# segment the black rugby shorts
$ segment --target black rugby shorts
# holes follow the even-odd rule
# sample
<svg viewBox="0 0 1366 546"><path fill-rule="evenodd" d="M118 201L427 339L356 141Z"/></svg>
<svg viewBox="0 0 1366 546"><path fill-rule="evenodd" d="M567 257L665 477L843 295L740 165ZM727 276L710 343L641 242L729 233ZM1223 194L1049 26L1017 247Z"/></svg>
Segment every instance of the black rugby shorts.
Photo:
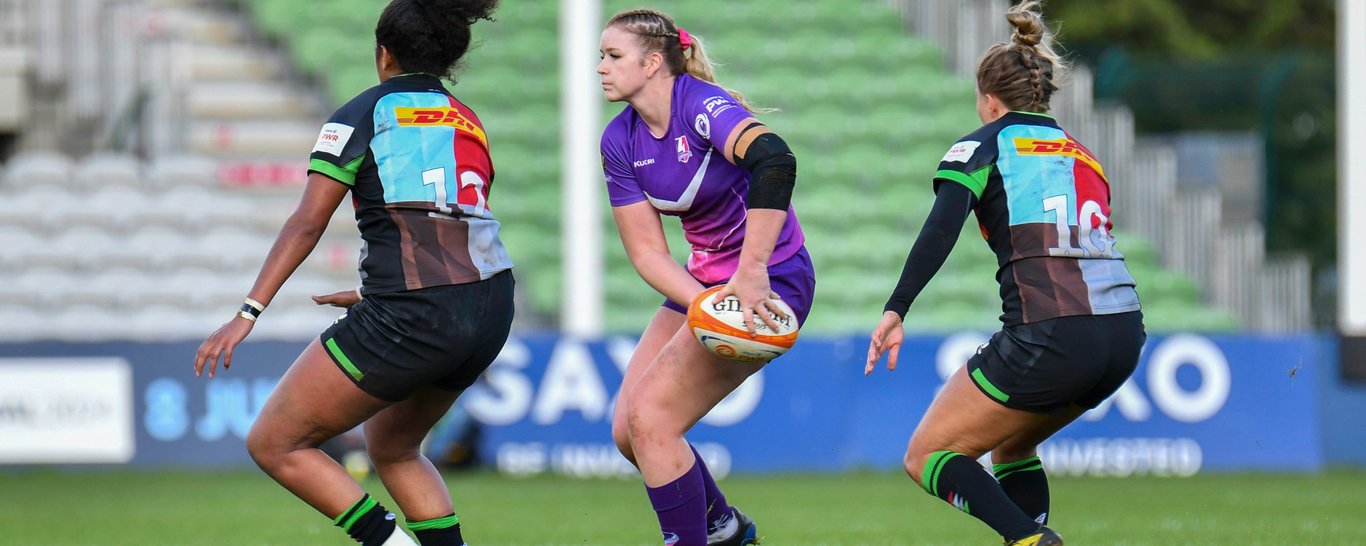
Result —
<svg viewBox="0 0 1366 546"><path fill-rule="evenodd" d="M966 364L970 379L987 396L1008 407L1033 412L1053 412L1075 404L1089 409L1097 406L1112 394L1131 376L1137 365L1146 336L1140 310L1121 314L1072 316L1006 327L994 335Z"/></svg>
<svg viewBox="0 0 1366 546"><path fill-rule="evenodd" d="M481 282L431 287L410 291L369 295L352 307L319 336L325 351L343 372L368 394L392 402L402 401L427 384L453 391L462 391L473 383L499 354L508 336L513 317L514 279L509 269Z"/></svg>

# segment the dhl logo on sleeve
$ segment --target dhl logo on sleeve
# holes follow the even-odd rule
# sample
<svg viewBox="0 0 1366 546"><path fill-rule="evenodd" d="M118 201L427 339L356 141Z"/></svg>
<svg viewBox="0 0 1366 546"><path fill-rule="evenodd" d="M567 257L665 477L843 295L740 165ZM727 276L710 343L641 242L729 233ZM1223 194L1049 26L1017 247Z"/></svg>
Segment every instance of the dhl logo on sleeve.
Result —
<svg viewBox="0 0 1366 546"><path fill-rule="evenodd" d="M395 116L400 127L411 126L450 126L474 136L487 148L487 138L483 129L461 114L456 108L448 107L432 107L426 108L400 107L395 109Z"/></svg>
<svg viewBox="0 0 1366 546"><path fill-rule="evenodd" d="M1055 139L1013 138L1018 155L1059 155L1072 157L1083 162L1091 167L1103 178L1105 177L1102 166L1091 153L1075 141L1069 138Z"/></svg>

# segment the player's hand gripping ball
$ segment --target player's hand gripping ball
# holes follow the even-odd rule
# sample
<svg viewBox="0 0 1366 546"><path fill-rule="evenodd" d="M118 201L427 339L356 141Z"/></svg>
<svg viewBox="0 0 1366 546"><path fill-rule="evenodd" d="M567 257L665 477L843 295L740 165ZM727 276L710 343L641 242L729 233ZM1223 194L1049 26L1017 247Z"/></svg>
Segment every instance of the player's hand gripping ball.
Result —
<svg viewBox="0 0 1366 546"><path fill-rule="evenodd" d="M779 326L778 331L772 331L764 321L755 316L756 332L752 337L745 327L743 319L744 315L739 299L733 295L713 302L713 296L722 289L725 285L708 288L701 293L689 304L687 315L689 327L702 345L719 356L732 360L746 362L768 362L785 353L796 342L800 326L793 310L782 300L772 300L786 313L786 318L780 318L773 314L769 315Z"/></svg>

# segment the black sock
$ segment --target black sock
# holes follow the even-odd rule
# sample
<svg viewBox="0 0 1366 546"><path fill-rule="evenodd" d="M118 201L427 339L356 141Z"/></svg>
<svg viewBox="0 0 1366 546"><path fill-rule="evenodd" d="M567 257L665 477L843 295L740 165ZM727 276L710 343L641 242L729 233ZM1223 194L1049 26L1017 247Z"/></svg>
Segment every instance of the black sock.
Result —
<svg viewBox="0 0 1366 546"><path fill-rule="evenodd" d="M973 459L955 452L939 451L930 456L921 477L924 489L959 509L983 521L1009 542L1033 534L1040 526L1011 501L991 474Z"/></svg>
<svg viewBox="0 0 1366 546"><path fill-rule="evenodd" d="M394 514L390 513L380 504L367 494L336 518L333 523L344 530L355 540L363 545L377 545L381 544L390 537L396 528L395 518Z"/></svg>
<svg viewBox="0 0 1366 546"><path fill-rule="evenodd" d="M994 474L1004 492L1028 516L1041 524L1047 524L1050 501L1048 483L1043 467L1039 458L1035 456L1019 461L993 465Z"/></svg>
<svg viewBox="0 0 1366 546"><path fill-rule="evenodd" d="M444 517L420 521L408 521L407 526L416 536L421 546L464 546L464 542L462 537L458 517L453 513Z"/></svg>

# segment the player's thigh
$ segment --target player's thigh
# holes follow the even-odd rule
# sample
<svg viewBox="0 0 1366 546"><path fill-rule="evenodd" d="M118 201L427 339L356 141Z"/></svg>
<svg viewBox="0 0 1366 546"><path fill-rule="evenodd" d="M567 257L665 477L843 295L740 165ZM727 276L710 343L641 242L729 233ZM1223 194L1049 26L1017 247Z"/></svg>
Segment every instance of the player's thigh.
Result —
<svg viewBox="0 0 1366 546"><path fill-rule="evenodd" d="M628 403L626 394L633 387L676 332L680 330L686 322L685 315L665 307L660 307L645 330L629 360L619 391L614 412L613 432L625 430L625 419Z"/></svg>
<svg viewBox="0 0 1366 546"><path fill-rule="evenodd" d="M625 394L629 404L628 418L632 432L638 434L643 430L670 435L685 432L750 376L762 368L764 364L726 360L712 353L700 344L686 327L680 327L661 350L656 358Z"/></svg>
<svg viewBox="0 0 1366 546"><path fill-rule="evenodd" d="M249 439L254 455L258 450L293 449L304 447L314 447L331 438L354 427L385 407L390 403L363 392L329 357L318 339L314 339L289 368L266 402L252 427Z"/></svg>
<svg viewBox="0 0 1366 546"><path fill-rule="evenodd" d="M1036 447L1086 412L1087 408L1074 405L1048 415L1042 419L1027 425L1022 429L991 450L993 463L1000 464L1022 460L1036 455Z"/></svg>
<svg viewBox="0 0 1366 546"><path fill-rule="evenodd" d="M368 450L377 461L414 454L434 425L447 414L461 392L430 386L421 388L408 398L381 410L365 422L364 431Z"/></svg>
<svg viewBox="0 0 1366 546"><path fill-rule="evenodd" d="M994 448L1023 429L1031 427L1045 419L1046 415L1008 408L986 395L973 384L964 366L952 375L946 385L935 398L913 434L908 446L906 457L907 470L916 476L916 470L929 454L939 451L957 452L975 458Z"/></svg>

